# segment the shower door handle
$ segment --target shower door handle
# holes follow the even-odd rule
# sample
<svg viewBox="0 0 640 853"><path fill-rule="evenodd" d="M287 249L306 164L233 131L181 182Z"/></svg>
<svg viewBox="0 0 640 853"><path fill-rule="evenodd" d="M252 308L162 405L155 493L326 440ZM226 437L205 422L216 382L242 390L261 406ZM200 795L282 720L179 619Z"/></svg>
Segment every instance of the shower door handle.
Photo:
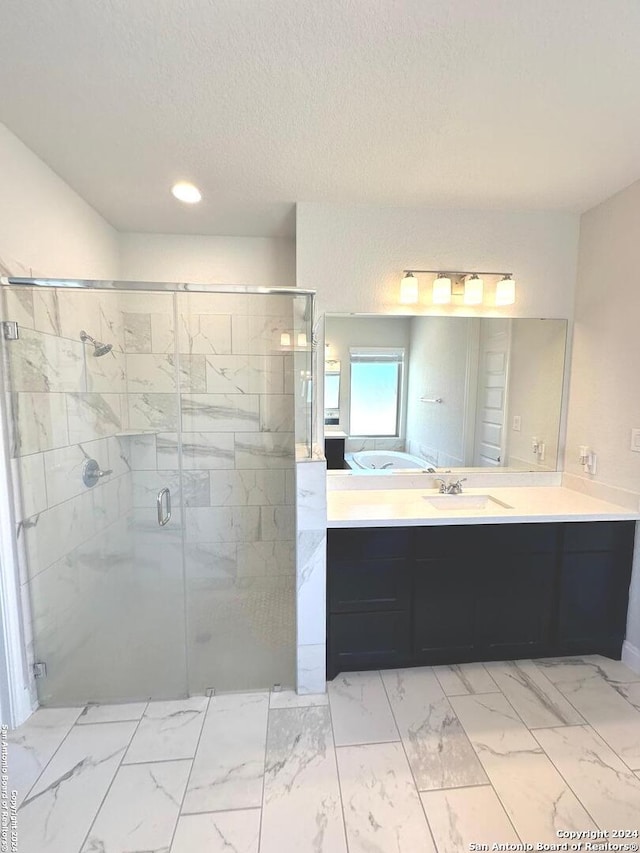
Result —
<svg viewBox="0 0 640 853"><path fill-rule="evenodd" d="M171 518L171 497L169 488L165 487L158 492L157 499L157 517L159 526L165 526Z"/></svg>

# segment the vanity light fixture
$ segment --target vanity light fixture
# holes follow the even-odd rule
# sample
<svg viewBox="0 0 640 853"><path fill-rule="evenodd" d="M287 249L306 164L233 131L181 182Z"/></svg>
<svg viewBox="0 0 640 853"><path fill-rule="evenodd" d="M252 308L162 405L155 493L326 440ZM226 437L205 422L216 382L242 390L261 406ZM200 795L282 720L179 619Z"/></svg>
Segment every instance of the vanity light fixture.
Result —
<svg viewBox="0 0 640 853"><path fill-rule="evenodd" d="M432 300L434 304L447 304L451 302L452 294L451 283L451 279L442 273L439 273L433 283L432 292Z"/></svg>
<svg viewBox="0 0 640 853"><path fill-rule="evenodd" d="M280 337L280 345L284 347L291 347L291 337L289 333L283 332Z"/></svg>
<svg viewBox="0 0 640 853"><path fill-rule="evenodd" d="M405 305L416 304L420 301L417 275L436 275L432 285L432 304L437 305L449 304L461 298L465 305L481 305L485 300L485 291L483 277L499 278L495 287L495 299L490 303L499 306L515 304L515 282L512 273L501 272L417 270L404 270L404 276L401 282L399 303Z"/></svg>
<svg viewBox="0 0 640 853"><path fill-rule="evenodd" d="M496 305L507 305L515 303L515 282L511 274L507 274L496 284L495 299Z"/></svg>
<svg viewBox="0 0 640 853"><path fill-rule="evenodd" d="M473 274L464 281L464 293L463 300L466 305L475 305L482 304L483 300L483 281L477 274Z"/></svg>
<svg viewBox="0 0 640 853"><path fill-rule="evenodd" d="M175 198L187 204L194 204L200 202L202 198L202 195L200 191L193 183L182 181L174 184L171 190L172 193Z"/></svg>
<svg viewBox="0 0 640 853"><path fill-rule="evenodd" d="M411 271L405 271L405 274L401 282L400 289L400 303L405 305L418 303L418 280Z"/></svg>

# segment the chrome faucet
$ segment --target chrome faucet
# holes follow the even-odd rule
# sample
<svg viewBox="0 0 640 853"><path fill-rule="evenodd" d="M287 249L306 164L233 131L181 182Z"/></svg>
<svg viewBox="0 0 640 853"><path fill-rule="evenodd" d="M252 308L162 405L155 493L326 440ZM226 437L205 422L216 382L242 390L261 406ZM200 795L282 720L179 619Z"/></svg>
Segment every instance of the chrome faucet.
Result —
<svg viewBox="0 0 640 853"><path fill-rule="evenodd" d="M440 478L435 478L436 482L440 482L439 493L442 494L460 494L462 491L462 483L466 481L467 478L462 478L455 481L451 481L448 483L444 480Z"/></svg>

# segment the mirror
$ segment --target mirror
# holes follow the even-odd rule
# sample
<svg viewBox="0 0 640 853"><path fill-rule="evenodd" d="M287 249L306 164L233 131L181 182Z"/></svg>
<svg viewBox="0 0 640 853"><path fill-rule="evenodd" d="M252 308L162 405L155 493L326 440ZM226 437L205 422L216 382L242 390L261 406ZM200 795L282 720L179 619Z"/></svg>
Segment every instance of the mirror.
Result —
<svg viewBox="0 0 640 853"><path fill-rule="evenodd" d="M557 469L567 327L567 320L425 316L381 316L327 315L325 329L325 368L333 364L325 383L325 437L338 430L346 434L345 461L352 470L427 468L447 470L492 468L513 471L553 471Z"/></svg>

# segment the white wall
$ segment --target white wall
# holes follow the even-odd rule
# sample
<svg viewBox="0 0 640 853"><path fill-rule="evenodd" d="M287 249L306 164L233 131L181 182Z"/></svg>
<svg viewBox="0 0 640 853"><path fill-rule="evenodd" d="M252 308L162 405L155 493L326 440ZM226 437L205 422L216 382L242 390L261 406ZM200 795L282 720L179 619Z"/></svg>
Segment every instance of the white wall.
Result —
<svg viewBox="0 0 640 853"><path fill-rule="evenodd" d="M539 317L571 317L573 308L579 221L578 215L558 212L517 212L473 211L329 205L303 202L297 205L297 283L299 287L318 289L318 312L414 313L398 306L398 290L403 268L512 271L518 282L517 303L507 309L486 309L481 313ZM421 313L461 313L459 309L446 306L439 312L425 304ZM422 278L423 286L431 279Z"/></svg>
<svg viewBox="0 0 640 853"><path fill-rule="evenodd" d="M107 222L13 134L0 123L0 184L2 195L0 207L0 264L13 275L46 275L52 277L70 277L104 279L117 277L119 265L118 234Z"/></svg>
<svg viewBox="0 0 640 853"><path fill-rule="evenodd" d="M577 446L587 444L599 455L596 481L640 492L640 454L630 451L630 429L640 427L640 395L638 391L638 371L640 367L640 335L638 329L640 314L640 290L637 279L640 266L640 241L637 236L640 220L640 181L583 215L580 237L578 287L576 296L575 321L567 438L568 446L566 470L576 474L583 473L577 458Z"/></svg>
<svg viewBox="0 0 640 853"><path fill-rule="evenodd" d="M295 286L295 243L292 239L209 236L141 234L121 234L121 278L125 280L154 281L162 282L185 281L196 283L245 284L264 286Z"/></svg>
<svg viewBox="0 0 640 853"><path fill-rule="evenodd" d="M640 181L584 214L581 221L577 291L567 434L566 471L590 480L595 485L618 487L630 491L640 498L640 453L630 451L631 428L640 428L640 400L638 373L640 366L640 335L637 328L640 315L640 290L637 279L640 266L640 241L637 234L640 221ZM627 640L639 651L636 664L640 664L640 549L638 545L629 612ZM585 475L578 461L578 445L589 445L597 454L597 473L593 476Z"/></svg>

